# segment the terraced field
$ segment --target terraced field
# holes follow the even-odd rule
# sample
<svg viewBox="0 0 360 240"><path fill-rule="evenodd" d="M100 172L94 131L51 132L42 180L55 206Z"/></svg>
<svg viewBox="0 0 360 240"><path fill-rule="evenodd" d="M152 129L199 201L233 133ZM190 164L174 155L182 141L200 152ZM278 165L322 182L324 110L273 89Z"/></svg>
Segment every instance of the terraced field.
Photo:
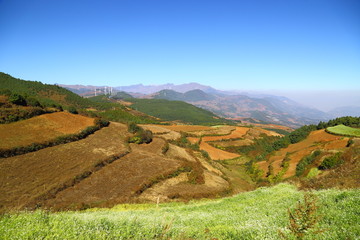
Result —
<svg viewBox="0 0 360 240"><path fill-rule="evenodd" d="M237 127L231 131L227 130L229 134L218 136L203 136L200 145L200 149L208 152L210 156L213 160L223 160L236 158L241 156L235 153L232 153L225 151L211 145L220 146L239 146L248 145L252 143L252 139L257 138L261 136L261 134L265 134L269 136L279 136L280 134L270 131L259 128ZM198 142L201 138L193 137L188 137L188 140L193 144ZM221 131L220 129L217 131Z"/></svg>
<svg viewBox="0 0 360 240"><path fill-rule="evenodd" d="M127 129L126 125L115 123L111 123L109 127L105 127L84 139L79 141L47 148L34 152L13 157L1 159L0 164L0 193L0 205L2 209L7 209L22 208L26 206L33 207L47 199L54 197L56 193L75 184L79 181L95 172L108 163L126 154L129 150L124 141L127 135Z"/></svg>
<svg viewBox="0 0 360 240"><path fill-rule="evenodd" d="M79 132L87 127L94 125L94 119L65 112L59 112L55 113L45 114L25 120L7 124L0 124L0 148L6 149L21 146L26 146L35 142L40 143L52 140L57 137L68 134L73 134Z"/></svg>
<svg viewBox="0 0 360 240"><path fill-rule="evenodd" d="M35 152L2 159L0 163L0 192L6 193L0 195L0 211L39 207L40 206L53 209L79 209L91 206L111 206L125 202L150 201L170 201L174 199L187 199L218 196L229 189L229 183L220 176L224 175L202 158L201 153L196 156L193 152L171 144L165 155L162 150L166 143L164 139L175 139L179 137L179 133L159 126L143 125L145 128L153 130L155 136L150 144L127 144L126 139L130 135L127 130L127 126L119 123L111 123L109 127L105 127L82 140L43 149Z"/></svg>
<svg viewBox="0 0 360 240"><path fill-rule="evenodd" d="M313 151L317 149L328 150L340 150L345 148L348 142L349 138L333 135L326 132L323 128L322 130L313 131L306 139L295 144L291 144L286 148L284 148L274 153L274 155L270 157L268 161L262 161L258 163L259 167L264 173L264 177L267 172L269 164L272 163L274 169L274 173L277 174L281 169L281 162L285 157L288 152L290 159L290 164L288 169L283 177L290 177L295 175L296 167L297 163L305 156L309 155Z"/></svg>

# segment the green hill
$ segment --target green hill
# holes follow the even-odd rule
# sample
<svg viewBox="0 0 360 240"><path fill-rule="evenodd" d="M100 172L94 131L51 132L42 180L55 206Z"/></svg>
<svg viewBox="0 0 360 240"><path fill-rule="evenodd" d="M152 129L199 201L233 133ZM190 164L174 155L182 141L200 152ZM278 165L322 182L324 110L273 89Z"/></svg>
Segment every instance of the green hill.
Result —
<svg viewBox="0 0 360 240"><path fill-rule="evenodd" d="M134 104L130 106L134 109L147 114L167 121L179 121L190 124L207 125L230 124L233 122L228 120L220 118L214 114L206 110L197 107L187 103L179 101L170 101L162 99L127 99Z"/></svg>
<svg viewBox="0 0 360 240"><path fill-rule="evenodd" d="M116 99L116 100L120 99L124 99L133 98L133 96L125 92L121 91L122 92L117 92L116 95L111 97L112 99Z"/></svg>
<svg viewBox="0 0 360 240"><path fill-rule="evenodd" d="M154 99L164 99L174 101L183 101L184 99L184 98L183 94L172 90L166 89L158 92L154 95Z"/></svg>
<svg viewBox="0 0 360 240"><path fill-rule="evenodd" d="M172 90L166 89L167 90L162 90L155 94L154 97L156 99L163 99L175 101L195 102L198 101L209 101L214 99L215 97L209 94L208 94L201 90L197 89L189 91L184 93L180 93Z"/></svg>
<svg viewBox="0 0 360 240"><path fill-rule="evenodd" d="M76 94L64 88L60 87L56 85L44 84L40 82L36 81L27 81L16 78L4 73L0 72L0 89L7 89L11 90L11 92L20 94L25 96L29 96L37 98L42 105L49 106L53 104L60 104L66 106L74 106L78 108L83 108L92 107L95 105L87 99L83 98Z"/></svg>
<svg viewBox="0 0 360 240"><path fill-rule="evenodd" d="M41 211L3 215L0 219L0 239L139 239L261 239L357 239L360 234L360 229L358 225L360 218L359 190L332 190L312 191L318 200L304 206L311 207L302 209L303 218L296 217L302 214L293 214L300 225L297 229L301 232L302 223L308 223L314 220L313 228L303 228L303 237L297 237L290 231L288 209L293 212L298 208L298 201L303 199L303 192L297 190L293 185L285 184L280 184L270 188L261 188L254 191L240 194L229 198L214 200L207 200L185 203L151 204L125 204L109 209L78 212L66 212L52 213ZM286 238L280 236L281 231Z"/></svg>
<svg viewBox="0 0 360 240"><path fill-rule="evenodd" d="M0 100L0 123L5 123L28 118L46 112L44 111L40 111L36 108L36 114L29 111L34 111L34 108L18 107L11 106L7 107L7 98L11 98L11 95L17 96L20 95L22 100L24 97L24 105L31 101L38 101L41 105L41 107L57 107L62 110L61 105L65 109L74 112L78 111L86 115L93 117L100 116L109 121L116 121L125 123L129 122L144 123L158 123L158 121L144 115L134 114L126 109L121 104L111 101L107 96L103 95L91 98L84 98L64 88L54 85L46 84L36 81L27 81L16 78L4 73L0 72L0 95L9 95L5 99L3 104ZM8 119L10 115L14 117L16 114L16 118ZM90 107L92 111L87 111ZM31 112L28 114L25 112Z"/></svg>

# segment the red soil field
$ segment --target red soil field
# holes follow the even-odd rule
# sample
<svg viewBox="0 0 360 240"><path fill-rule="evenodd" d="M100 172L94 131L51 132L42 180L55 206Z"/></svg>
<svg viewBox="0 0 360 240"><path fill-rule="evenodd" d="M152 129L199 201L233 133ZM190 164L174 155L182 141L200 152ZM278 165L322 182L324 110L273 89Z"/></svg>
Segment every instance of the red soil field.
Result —
<svg viewBox="0 0 360 240"><path fill-rule="evenodd" d="M181 132L180 131L186 132L197 131L209 130L212 130L212 128L207 126L193 125L170 125L172 126L166 125L161 125L161 127L166 128L170 130Z"/></svg>
<svg viewBox="0 0 360 240"><path fill-rule="evenodd" d="M220 160L231 159L241 156L238 154L232 153L213 147L204 141L202 141L200 145L200 149L203 150L207 151L210 156L212 160Z"/></svg>
<svg viewBox="0 0 360 240"><path fill-rule="evenodd" d="M203 141L207 142L212 141L216 141L224 139L234 139L243 137L249 130L249 128L243 127L235 127L237 128L228 135L220 136L206 136L202 138L203 140Z"/></svg>
<svg viewBox="0 0 360 240"><path fill-rule="evenodd" d="M310 133L308 137L304 140L298 143L289 145L288 147L275 152L274 156L271 156L268 161L263 161L258 163L259 167L264 171L264 178L268 168L270 162L274 168L274 173L277 174L281 169L281 161L286 157L286 153L290 153L290 164L288 170L283 177L290 177L295 175L297 163L304 157L308 155L313 151L317 149L324 149L328 150L337 149L342 149L346 147L349 138L340 136L333 135L325 132L325 130L317 130Z"/></svg>

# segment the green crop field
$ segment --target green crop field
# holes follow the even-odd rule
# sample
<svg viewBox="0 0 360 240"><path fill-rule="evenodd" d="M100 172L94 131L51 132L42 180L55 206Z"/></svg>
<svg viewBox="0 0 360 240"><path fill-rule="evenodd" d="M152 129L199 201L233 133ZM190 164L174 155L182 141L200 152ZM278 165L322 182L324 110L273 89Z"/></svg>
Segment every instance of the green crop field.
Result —
<svg viewBox="0 0 360 240"><path fill-rule="evenodd" d="M342 124L332 127L330 127L326 128L327 132L338 135L341 135L353 137L360 137L360 129L356 128L349 127Z"/></svg>
<svg viewBox="0 0 360 240"><path fill-rule="evenodd" d="M303 199L303 192L297 190L293 185L285 184L280 184L270 188L260 188L254 191L241 194L232 197L214 200L205 200L186 203L176 203L160 204L157 208L155 204L122 205L106 210L95 209L79 212L66 212L52 213L41 211L6 214L0 216L0 239L281 239L278 231L281 231L291 239L296 239L289 235L290 231L287 227L289 224L288 209L294 209L298 201ZM312 192L317 196L317 214L321 217L315 228L322 231L318 234L312 233L306 234L304 239L359 239L360 233L360 190L340 190L333 189Z"/></svg>

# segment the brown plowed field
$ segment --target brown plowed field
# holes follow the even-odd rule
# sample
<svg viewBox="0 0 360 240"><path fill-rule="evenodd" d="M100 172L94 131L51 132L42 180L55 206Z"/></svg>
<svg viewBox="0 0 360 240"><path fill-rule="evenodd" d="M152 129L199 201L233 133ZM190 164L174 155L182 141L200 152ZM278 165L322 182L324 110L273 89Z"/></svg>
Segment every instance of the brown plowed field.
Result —
<svg viewBox="0 0 360 240"><path fill-rule="evenodd" d="M53 139L62 135L77 133L86 128L94 124L94 119L65 112L57 112L55 113L45 114L25 120L7 124L0 124L0 148L4 148L6 149L21 146L26 146L35 142L40 143L52 140Z"/></svg>
<svg viewBox="0 0 360 240"><path fill-rule="evenodd" d="M239 154L231 153L214 147L210 145L204 141L202 141L200 145L200 149L203 150L205 150L210 155L211 159L216 160L222 160L235 158L240 156Z"/></svg>
<svg viewBox="0 0 360 240"><path fill-rule="evenodd" d="M235 158L240 156L239 154L231 153L214 147L208 144L208 142L214 142L219 145L235 146L239 146L248 145L252 143L252 139L259 137L261 134L265 134L269 136L280 136L280 134L270 131L258 128L236 127L237 128L228 135L220 136L206 136L202 137L202 141L200 145L200 149L208 152L210 156L213 160L222 160ZM193 137L186 138L193 144L197 143L199 140L199 138ZM223 140L230 140L235 139L232 141L220 141ZM241 138L246 138L244 139L238 140Z"/></svg>
<svg viewBox="0 0 360 240"><path fill-rule="evenodd" d="M308 155L313 151L317 149L325 149L329 150L336 149L344 149L346 146L349 139L350 138L333 135L325 132L325 130L318 130L312 132L306 139L298 143L289 145L288 147L275 152L275 156L271 156L267 162L263 161L258 163L260 168L264 171L264 177L268 169L269 162L273 164L275 174L281 170L281 162L285 157L287 152L291 153L290 154L290 163L288 171L285 173L284 177L290 177L295 175L296 167L297 163L304 157Z"/></svg>
<svg viewBox="0 0 360 240"><path fill-rule="evenodd" d="M170 125L172 126L166 125L161 125L161 127L166 128L170 130L179 132L181 131L186 132L199 131L208 130L212 130L212 128L211 127L196 125Z"/></svg>
<svg viewBox="0 0 360 240"><path fill-rule="evenodd" d="M94 206L109 206L120 203L128 202L138 195L137 192L141 190L144 184L149 184L155 179L160 176L165 176L175 171L184 164L183 161L171 158L167 158L161 155L161 150L166 141L159 138L154 138L150 144L145 144L139 145L135 144L131 144L131 152L118 160L96 172L76 185L57 194L56 198L48 201L46 205L51 206L68 207L72 205L87 204Z"/></svg>
<svg viewBox="0 0 360 240"><path fill-rule="evenodd" d="M248 132L250 128L242 127L235 127L237 128L228 135L220 136L205 136L201 139L206 142L213 141L218 141L224 139L232 139L241 138Z"/></svg>
<svg viewBox="0 0 360 240"><path fill-rule="evenodd" d="M138 125L145 129L152 131L155 136L158 136L167 140L174 140L181 137L181 134L178 132L170 130L167 128L165 128L161 125L155 125L141 124L143 125Z"/></svg>
<svg viewBox="0 0 360 240"><path fill-rule="evenodd" d="M17 209L26 206L32 206L41 199L49 197L50 192L53 193L67 185L72 183L76 177L80 177L87 172L92 172L96 170L96 165L113 156L120 156L126 153L128 149L124 142L127 135L127 126L119 123L111 123L109 127L105 127L84 139L70 143L47 148L34 152L0 160L0 209Z"/></svg>

